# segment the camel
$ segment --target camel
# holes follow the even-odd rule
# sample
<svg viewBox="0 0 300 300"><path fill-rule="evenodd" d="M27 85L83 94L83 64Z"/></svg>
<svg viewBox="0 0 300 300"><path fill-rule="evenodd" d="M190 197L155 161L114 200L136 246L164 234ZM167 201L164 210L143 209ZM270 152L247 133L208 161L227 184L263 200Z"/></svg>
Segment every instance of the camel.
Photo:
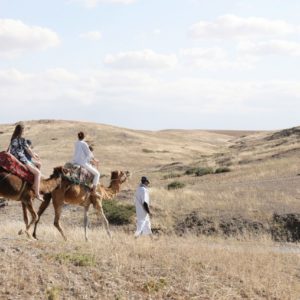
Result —
<svg viewBox="0 0 300 300"><path fill-rule="evenodd" d="M0 196L5 198L11 200L21 201L22 205L24 224L25 222L25 232L29 238L30 236L29 230L32 225L36 222L37 218L37 214L33 206L33 202L35 195L32 185L19 177L7 171L0 167ZM40 190L41 194L49 194L61 184L61 178L64 173L63 168L54 168L53 174L47 179L42 179L40 185ZM31 215L31 221L28 220L27 209ZM21 234L22 230L18 233Z"/></svg>
<svg viewBox="0 0 300 300"><path fill-rule="evenodd" d="M88 241L87 229L88 221L88 211L91 204L92 204L97 213L98 219L103 218L105 227L107 233L111 238L108 221L104 213L102 205L102 200L113 199L120 190L121 183L122 185L130 175L130 172L114 171L111 174L111 179L109 187L99 186L96 195L91 194L90 189L82 185L71 183L65 176L62 180L61 186L45 196L44 201L41 205L38 211L38 218L35 224L33 235L37 240L36 229L41 216L47 208L52 197L52 200L55 214L54 225L61 234L64 240L67 241L67 238L59 222L63 206L65 203L82 206L84 207L84 226L85 240Z"/></svg>

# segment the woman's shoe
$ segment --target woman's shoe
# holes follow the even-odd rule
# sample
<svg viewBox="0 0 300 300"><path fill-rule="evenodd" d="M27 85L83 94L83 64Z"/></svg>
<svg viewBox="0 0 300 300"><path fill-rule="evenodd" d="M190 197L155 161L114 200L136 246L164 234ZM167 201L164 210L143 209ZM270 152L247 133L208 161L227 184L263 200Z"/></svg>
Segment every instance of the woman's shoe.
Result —
<svg viewBox="0 0 300 300"><path fill-rule="evenodd" d="M44 201L43 197L40 195L36 195L35 198L42 202Z"/></svg>

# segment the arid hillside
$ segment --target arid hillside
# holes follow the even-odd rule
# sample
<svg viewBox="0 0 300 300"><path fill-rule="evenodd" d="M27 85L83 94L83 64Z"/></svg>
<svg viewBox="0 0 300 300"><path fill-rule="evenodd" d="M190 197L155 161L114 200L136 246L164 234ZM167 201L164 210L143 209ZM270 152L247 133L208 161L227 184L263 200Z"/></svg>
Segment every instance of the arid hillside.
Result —
<svg viewBox="0 0 300 300"><path fill-rule="evenodd" d="M43 169L46 175L50 173L53 166L61 165L72 158L74 142L77 140L77 132L84 131L87 135L86 140L94 146L95 156L99 158L101 162L101 169L104 173L116 168L125 168L133 170L140 169L150 170L157 167L171 163L184 161L188 163L203 155L215 153L221 149L230 145L231 135L224 133L216 133L197 130L174 130L152 131L142 131L126 129L102 124L68 121L41 120L24 122L26 127L25 132L25 136L33 142L36 151L40 156L43 163ZM8 125L1 125L0 145L4 151L7 147L8 143L14 128L14 124Z"/></svg>
<svg viewBox="0 0 300 300"><path fill-rule="evenodd" d="M147 175L151 181L150 193L154 239L142 238L134 241L133 235L135 224L134 213L122 215L126 222L119 224L111 216L112 241L107 236L91 209L90 242L85 243L82 225L83 219L83 208L69 205L64 206L61 222L69 239L65 243L53 225L53 207L47 209L38 230L38 242L17 234L23 226L20 202L11 201L0 209L0 251L2 258L0 265L0 299L191 299L300 299L300 293L300 249L299 245L300 237L300 127L271 132L182 130L140 131L99 124L71 121L42 120L38 121L26 121L25 136L32 140L35 150L41 157L43 174L47 177L55 166L62 165L71 159L78 130L87 133L87 141L94 146L96 156L100 161L101 183L108 185L110 172L117 169L130 171L133 176L122 186L122 190L113 203L132 209L135 189L142 175ZM6 149L15 124L0 125L0 145L2 150ZM110 214L108 205L105 211Z"/></svg>

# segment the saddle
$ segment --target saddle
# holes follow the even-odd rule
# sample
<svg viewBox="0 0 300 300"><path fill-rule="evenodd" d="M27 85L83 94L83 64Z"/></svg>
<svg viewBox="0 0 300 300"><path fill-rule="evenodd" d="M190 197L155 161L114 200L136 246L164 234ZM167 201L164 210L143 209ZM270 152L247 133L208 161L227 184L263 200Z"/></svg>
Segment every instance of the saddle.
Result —
<svg viewBox="0 0 300 300"><path fill-rule="evenodd" d="M93 181L94 175L91 173L85 168L79 165L68 162L63 166L67 169L68 169L68 175L66 176L72 183L77 184L83 185L88 187L91 188Z"/></svg>
<svg viewBox="0 0 300 300"><path fill-rule="evenodd" d="M3 151L1 152L0 153L0 167L6 171L15 175L31 184L33 184L34 180L34 175L28 170L24 164L20 162L17 158L8 152L4 151Z"/></svg>

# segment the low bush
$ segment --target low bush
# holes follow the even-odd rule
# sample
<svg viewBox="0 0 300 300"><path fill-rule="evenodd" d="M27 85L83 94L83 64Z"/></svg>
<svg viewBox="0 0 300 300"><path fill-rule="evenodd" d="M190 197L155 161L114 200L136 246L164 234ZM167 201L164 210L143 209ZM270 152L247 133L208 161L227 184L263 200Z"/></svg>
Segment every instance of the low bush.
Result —
<svg viewBox="0 0 300 300"><path fill-rule="evenodd" d="M171 174L167 174L163 176L163 179L169 179L181 177L182 175L178 173L169 173Z"/></svg>
<svg viewBox="0 0 300 300"><path fill-rule="evenodd" d="M195 174L195 172L199 169L197 168L190 168L186 170L185 173L187 175L191 175Z"/></svg>
<svg viewBox="0 0 300 300"><path fill-rule="evenodd" d="M198 168L195 173L196 176L201 176L214 173L213 169L208 167L209 168Z"/></svg>
<svg viewBox="0 0 300 300"><path fill-rule="evenodd" d="M50 287L52 288L48 288L46 292L47 298L47 300L59 300L60 298L61 289L57 287Z"/></svg>
<svg viewBox="0 0 300 300"><path fill-rule="evenodd" d="M147 153L152 153L155 151L148 149L142 149L142 152Z"/></svg>
<svg viewBox="0 0 300 300"><path fill-rule="evenodd" d="M180 189L185 187L185 184L181 182L177 181L175 181L171 182L169 185L168 183L167 189L170 190L176 189Z"/></svg>
<svg viewBox="0 0 300 300"><path fill-rule="evenodd" d="M134 205L126 204L127 205L121 204L115 200L106 200L104 201L103 202L103 208L105 215L108 220L110 224L117 225L124 225L132 223L132 219L135 214L135 209Z"/></svg>
<svg viewBox="0 0 300 300"><path fill-rule="evenodd" d="M75 266L85 267L86 266L95 266L96 263L95 258L94 256L90 254L80 253L61 253L56 255L55 259L61 263L59 264L69 263L73 264Z"/></svg>
<svg viewBox="0 0 300 300"><path fill-rule="evenodd" d="M227 167L219 167L221 168L217 168L215 171L216 174L228 172L232 171L231 170L231 169Z"/></svg>

